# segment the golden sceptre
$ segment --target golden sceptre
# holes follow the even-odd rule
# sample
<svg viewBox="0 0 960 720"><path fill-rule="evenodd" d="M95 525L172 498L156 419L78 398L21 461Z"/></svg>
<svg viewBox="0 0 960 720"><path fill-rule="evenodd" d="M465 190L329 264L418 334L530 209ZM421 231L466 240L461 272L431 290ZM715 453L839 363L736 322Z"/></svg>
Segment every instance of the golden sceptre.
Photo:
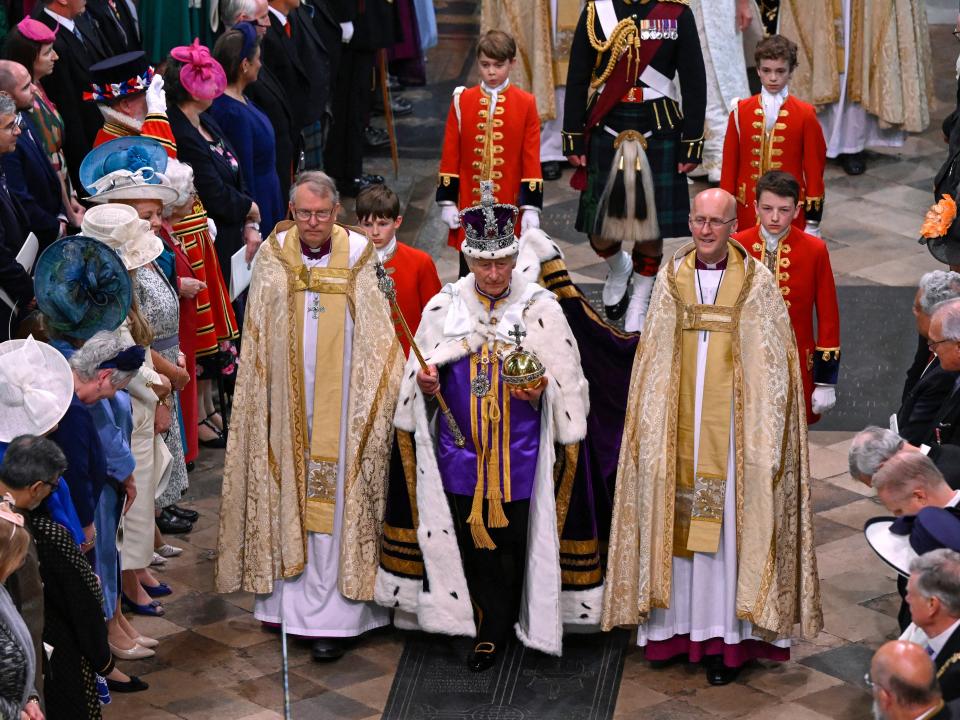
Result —
<svg viewBox="0 0 960 720"><path fill-rule="evenodd" d="M396 315L412 350L415 354L424 373L429 374L428 367L417 345L406 321L397 303L394 280L389 277L382 263L377 263L376 270L379 289L389 301L393 311ZM439 389L435 395L448 428L453 436L455 445L460 448L464 447L465 439Z"/></svg>

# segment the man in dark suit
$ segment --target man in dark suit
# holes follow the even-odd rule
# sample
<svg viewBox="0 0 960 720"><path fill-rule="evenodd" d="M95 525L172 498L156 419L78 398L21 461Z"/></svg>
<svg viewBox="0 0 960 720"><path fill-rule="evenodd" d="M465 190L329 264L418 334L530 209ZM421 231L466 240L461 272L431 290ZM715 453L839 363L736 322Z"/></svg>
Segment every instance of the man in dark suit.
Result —
<svg viewBox="0 0 960 720"><path fill-rule="evenodd" d="M911 563L906 598L909 607L913 624L902 637L923 645L928 655L934 659L936 674L945 701L960 700L960 553L942 547L923 554ZM915 632L916 627L923 631L923 636Z"/></svg>
<svg viewBox="0 0 960 720"><path fill-rule="evenodd" d="M300 14L299 0L272 0L269 4L270 26L265 33L262 46L263 65L270 69L284 87L298 89L288 95L297 127L297 135L303 135L305 148L313 158L322 154L323 123L330 97L330 65L327 51L309 16ZM308 170L317 166L315 162L308 161L304 163Z"/></svg>
<svg viewBox="0 0 960 720"><path fill-rule="evenodd" d="M75 188L81 189L78 172L80 164L93 145L94 139L102 124L102 117L95 104L83 102L83 93L88 90L91 82L89 72L89 67L111 55L106 42L93 20L84 14L85 0L43 0L34 8L33 17L55 30L60 28L53 46L59 57L52 74L42 79L43 87L62 115L65 126L63 147L71 179Z"/></svg>
<svg viewBox="0 0 960 720"><path fill-rule="evenodd" d="M364 174L362 170L363 156L363 134L372 99L372 82L377 50L391 46L396 40L396 18L394 5L386 0L366 0L362 4L349 0L334 0L330 4L334 16L343 29L343 46L332 100L333 122L326 147L325 158L326 173L335 178L340 193L354 197L364 186L373 182L383 182L383 177Z"/></svg>
<svg viewBox="0 0 960 720"><path fill-rule="evenodd" d="M42 250L66 233L67 224L61 183L40 140L39 132L34 125L30 111L32 107L35 90L31 77L27 69L18 63L4 60L0 62L0 91L5 92L14 100L21 124L21 133L14 152L3 155L0 159L0 163L6 176L9 190L17 199L26 212L29 228L36 234Z"/></svg>
<svg viewBox="0 0 960 720"><path fill-rule="evenodd" d="M26 216L16 199L10 194L5 177L0 173L0 287L20 311L30 305L34 298L32 278L17 261L16 257L28 233ZM20 132L16 107L12 99L5 95L0 95L0 156L14 152ZM0 300L0 342L9 339L15 318L11 309L4 301Z"/></svg>
<svg viewBox="0 0 960 720"><path fill-rule="evenodd" d="M927 346L932 311L940 303L960 298L960 274L949 271L937 270L926 274L922 277L914 300L913 311L916 321L919 337L918 349L912 366L908 371L903 393L901 406L897 413L898 432L908 442L919 446L933 430L938 412L951 393L955 382L960 373L944 369L935 353Z"/></svg>
<svg viewBox="0 0 960 720"><path fill-rule="evenodd" d="M87 0L86 11L96 22L109 47L109 55L117 55L142 49L138 24L125 0Z"/></svg>
<svg viewBox="0 0 960 720"><path fill-rule="evenodd" d="M942 472L952 487L960 488L960 424L960 379L955 379L951 387L951 391L939 406L927 432L919 444ZM928 345L936 355L942 369L951 373L960 373L960 300L952 300L941 304L933 312L929 326Z"/></svg>

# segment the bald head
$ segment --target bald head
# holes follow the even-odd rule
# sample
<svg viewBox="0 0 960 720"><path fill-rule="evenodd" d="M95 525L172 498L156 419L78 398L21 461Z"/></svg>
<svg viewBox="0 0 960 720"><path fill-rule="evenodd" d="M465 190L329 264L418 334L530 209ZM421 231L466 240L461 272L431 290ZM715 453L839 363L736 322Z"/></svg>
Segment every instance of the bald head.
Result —
<svg viewBox="0 0 960 720"><path fill-rule="evenodd" d="M736 201L732 195L718 187L701 192L695 196L691 209L689 225L696 249L697 257L706 264L713 265L723 260L727 254L727 242L732 232L736 231Z"/></svg>
<svg viewBox="0 0 960 720"><path fill-rule="evenodd" d="M736 199L732 194L720 188L712 188L699 193L694 197L691 209L692 216L704 215L709 218L715 214L721 215L725 219L736 215ZM712 215L711 211L718 211Z"/></svg>
<svg viewBox="0 0 960 720"><path fill-rule="evenodd" d="M912 642L896 640L888 642L881 646L874 655L871 662L870 674L874 685L874 696L888 716L896 710L914 710L921 711L933 706L939 701L941 694L935 674L934 664L924 648ZM909 717L915 717L921 713L917 712Z"/></svg>
<svg viewBox="0 0 960 720"><path fill-rule="evenodd" d="M0 60L0 92L5 92L13 99L18 111L28 110L33 107L34 88L29 70L19 63L7 60Z"/></svg>

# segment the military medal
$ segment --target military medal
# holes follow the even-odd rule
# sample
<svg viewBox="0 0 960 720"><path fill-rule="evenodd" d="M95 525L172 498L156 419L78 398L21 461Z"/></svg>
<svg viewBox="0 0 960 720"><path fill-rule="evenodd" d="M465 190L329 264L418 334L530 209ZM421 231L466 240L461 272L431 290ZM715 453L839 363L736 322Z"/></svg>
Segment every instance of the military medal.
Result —
<svg viewBox="0 0 960 720"><path fill-rule="evenodd" d="M646 40L650 39L649 21L645 19L641 20L641 24L640 35L642 40Z"/></svg>

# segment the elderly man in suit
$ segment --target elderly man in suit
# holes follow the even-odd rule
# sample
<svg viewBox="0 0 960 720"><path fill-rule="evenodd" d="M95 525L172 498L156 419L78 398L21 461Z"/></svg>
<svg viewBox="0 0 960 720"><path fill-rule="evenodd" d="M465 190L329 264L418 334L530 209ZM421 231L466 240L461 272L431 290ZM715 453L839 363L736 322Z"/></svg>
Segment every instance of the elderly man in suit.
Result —
<svg viewBox="0 0 960 720"><path fill-rule="evenodd" d="M91 65L105 59L112 54L106 41L93 20L85 14L86 0L43 0L34 7L33 17L58 32L53 46L59 58L52 73L42 80L43 87L62 115L65 127L63 146L72 183L75 188L82 188L78 173L80 164L93 145L94 139L103 122L101 115L95 104L83 102L83 93L89 89L91 82L89 71Z"/></svg>
<svg viewBox="0 0 960 720"><path fill-rule="evenodd" d="M901 637L921 645L934 660L937 678L945 701L952 701L960 698L960 553L950 549L940 548L923 554L911 562L906 599L910 609L912 624Z"/></svg>
<svg viewBox="0 0 960 720"><path fill-rule="evenodd" d="M46 247L65 234L67 223L59 177L52 165L35 126L30 111L33 106L35 87L27 68L15 62L4 60L0 62L0 91L5 92L15 101L21 132L15 151L2 156L0 161L7 179L9 190L20 202L26 213L29 227L37 236L42 247Z"/></svg>
<svg viewBox="0 0 960 720"><path fill-rule="evenodd" d="M20 310L32 302L34 296L32 278L17 261L16 257L28 232L27 218L15 197L10 194L6 180L0 172L0 288ZM14 100L5 95L0 94L0 156L14 152L21 132ZM0 301L0 343L10 338L13 312L6 302Z"/></svg>
<svg viewBox="0 0 960 720"><path fill-rule="evenodd" d="M900 408L897 413L897 428L900 435L913 444L920 444L929 433L937 413L944 401L950 395L959 373L944 368L933 349L927 346L933 310L940 304L960 297L960 274L951 271L937 270L922 275L914 301L913 309L919 336L918 347L913 364L907 372Z"/></svg>
<svg viewBox="0 0 960 720"><path fill-rule="evenodd" d="M885 643L874 654L866 680L872 691L874 706L874 717L878 720L952 720L960 716L953 707L945 705L940 689L935 679L934 666L924 649L914 643L898 640Z"/></svg>

